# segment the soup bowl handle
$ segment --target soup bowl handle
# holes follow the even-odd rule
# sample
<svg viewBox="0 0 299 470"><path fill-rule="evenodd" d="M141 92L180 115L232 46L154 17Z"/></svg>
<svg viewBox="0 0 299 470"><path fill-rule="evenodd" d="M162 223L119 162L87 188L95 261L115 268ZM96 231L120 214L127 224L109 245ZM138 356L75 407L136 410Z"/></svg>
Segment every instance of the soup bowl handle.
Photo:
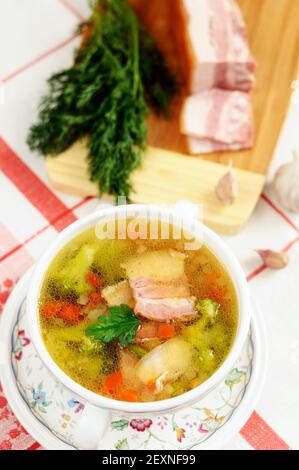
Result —
<svg viewBox="0 0 299 470"><path fill-rule="evenodd" d="M76 426L73 433L73 442L78 449L83 450L97 450L100 446L101 440L105 434L111 421L111 412L107 409L102 408L86 403L82 412L80 420Z"/></svg>

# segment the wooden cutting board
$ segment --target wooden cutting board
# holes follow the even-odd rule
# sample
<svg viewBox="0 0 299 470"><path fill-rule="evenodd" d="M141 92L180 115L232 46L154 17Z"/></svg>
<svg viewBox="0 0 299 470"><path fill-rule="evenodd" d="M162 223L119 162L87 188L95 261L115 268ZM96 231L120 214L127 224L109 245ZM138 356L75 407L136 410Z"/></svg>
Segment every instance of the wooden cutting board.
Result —
<svg viewBox="0 0 299 470"><path fill-rule="evenodd" d="M291 84L296 77L299 61L298 47L299 43L299 0L238 0L247 26L251 51L257 63L256 85L252 93L253 108L255 124L255 144L253 149L246 151L218 153L193 157L186 155L186 147L184 137L180 134L178 122L179 108L179 99L174 107L173 116L170 121L151 115L149 119L149 148L144 158L142 167L133 173L132 182L136 191L131 197L133 202L146 203L172 203L179 199L188 199L203 206L204 221L215 230L226 234L238 232L247 222L258 200L263 187L264 181L287 110L291 92ZM88 195L98 195L98 188L88 180L85 143L80 142L56 158L47 158L47 169L50 180L56 188L73 194ZM227 171L226 165L232 160L239 188L238 196L234 205L227 207L220 205L214 195L214 188L218 178ZM173 65L175 61L170 41L166 41L169 32L163 29L163 22L153 21L152 2L147 2L147 15L143 18L148 24L151 33L157 37L169 60ZM170 0L159 0L161 7L161 15L165 14Z"/></svg>

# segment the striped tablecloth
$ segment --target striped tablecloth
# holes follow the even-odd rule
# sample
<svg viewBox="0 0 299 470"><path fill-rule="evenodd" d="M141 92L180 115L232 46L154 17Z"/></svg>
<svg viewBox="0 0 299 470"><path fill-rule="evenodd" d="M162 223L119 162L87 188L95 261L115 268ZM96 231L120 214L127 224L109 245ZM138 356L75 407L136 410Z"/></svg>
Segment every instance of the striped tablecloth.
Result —
<svg viewBox="0 0 299 470"><path fill-rule="evenodd" d="M93 198L78 199L55 191L48 184L43 159L31 153L25 143L29 125L36 119L36 110L40 95L46 90L45 82L51 73L71 64L73 48L78 44L78 38L73 32L79 20L88 15L87 0L2 0L0 7L0 249L0 314L10 293L18 279L40 256L59 231L78 218L92 211L99 202ZM299 435L297 429L299 418L299 311L298 293L299 271L299 217L286 213L277 203L270 187L266 187L253 216L243 232L231 237L224 237L239 258L247 275L253 295L258 303L266 323L269 346L269 363L264 390L255 411L241 431L226 447L230 449L299 449ZM0 384L0 449L41 449L40 445L23 429L10 410ZM290 158L290 149L299 142L295 129L299 118L299 104L293 103L277 148L270 176L278 165ZM288 251L291 261L285 270L274 272L265 267L255 252L256 247Z"/></svg>

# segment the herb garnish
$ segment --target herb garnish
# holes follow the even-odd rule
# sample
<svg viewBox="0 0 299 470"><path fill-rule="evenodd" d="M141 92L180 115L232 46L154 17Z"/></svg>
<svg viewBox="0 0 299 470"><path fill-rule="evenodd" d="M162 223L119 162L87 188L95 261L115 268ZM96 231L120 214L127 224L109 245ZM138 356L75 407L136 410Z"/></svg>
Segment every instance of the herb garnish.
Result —
<svg viewBox="0 0 299 470"><path fill-rule="evenodd" d="M107 192L115 196L124 195L128 197L131 190L129 179L130 173L141 163L141 156L146 144L147 130L145 119L148 113L147 102L158 112L167 113L169 103L176 90L176 82L168 70L154 40L147 34L129 5L123 0L97 0L90 21L80 26L85 38L75 55L74 66L55 74L48 80L49 94L41 100L37 123L31 127L28 139L28 144L32 150L37 150L46 156L59 154L80 138L88 136L88 155L90 178L99 184L100 194Z"/></svg>
<svg viewBox="0 0 299 470"><path fill-rule="evenodd" d="M99 317L98 322L90 326L86 330L86 334L104 342L104 343L108 343L118 338L121 346L125 346L133 342L136 337L137 330L141 322L135 315L131 308L127 304L122 304L118 306L109 307L110 316L103 316Z"/></svg>

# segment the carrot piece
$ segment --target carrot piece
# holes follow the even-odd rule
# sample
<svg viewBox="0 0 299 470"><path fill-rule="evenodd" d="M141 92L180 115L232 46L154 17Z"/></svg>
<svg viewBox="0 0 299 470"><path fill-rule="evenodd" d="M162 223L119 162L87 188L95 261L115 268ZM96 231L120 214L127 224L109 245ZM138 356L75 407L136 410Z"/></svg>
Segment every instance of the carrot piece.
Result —
<svg viewBox="0 0 299 470"><path fill-rule="evenodd" d="M151 392L155 392L156 388L156 382L155 380L151 380L147 383L147 387Z"/></svg>
<svg viewBox="0 0 299 470"><path fill-rule="evenodd" d="M121 372L122 371L118 371L110 374L105 379L103 387L106 389L110 390L121 386L123 383L123 378Z"/></svg>
<svg viewBox="0 0 299 470"><path fill-rule="evenodd" d="M45 317L49 318L53 318L58 317L65 303L57 301L51 301L53 302L49 302L43 305L41 309L41 314Z"/></svg>
<svg viewBox="0 0 299 470"><path fill-rule="evenodd" d="M138 400L138 393L136 390L132 389L123 389L121 393L119 394L118 399L123 401L132 402L137 402Z"/></svg>
<svg viewBox="0 0 299 470"><path fill-rule="evenodd" d="M95 288L96 288L100 287L101 283L100 277L96 274L91 271L89 271L86 276L86 280L89 284Z"/></svg>
<svg viewBox="0 0 299 470"><path fill-rule="evenodd" d="M89 294L89 299L91 303L95 304L99 304L103 300L101 294L97 292L96 292Z"/></svg>
<svg viewBox="0 0 299 470"><path fill-rule="evenodd" d="M78 305L72 304L68 303L70 304L65 304L62 309L59 313L59 317L68 323L75 324L79 323L83 318L80 315L80 309Z"/></svg>
<svg viewBox="0 0 299 470"><path fill-rule="evenodd" d="M158 326L157 334L159 338L167 339L173 337L175 334L175 328L173 324L164 323L160 323Z"/></svg>

